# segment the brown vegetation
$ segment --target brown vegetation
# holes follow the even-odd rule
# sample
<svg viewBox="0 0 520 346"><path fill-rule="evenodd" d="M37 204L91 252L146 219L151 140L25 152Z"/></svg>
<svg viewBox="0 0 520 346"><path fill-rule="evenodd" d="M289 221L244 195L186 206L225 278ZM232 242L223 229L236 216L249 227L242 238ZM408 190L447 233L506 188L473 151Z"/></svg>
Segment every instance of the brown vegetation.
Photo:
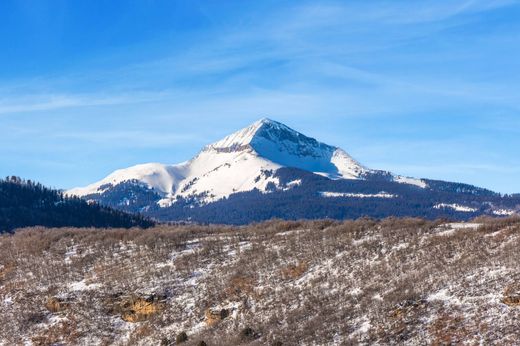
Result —
<svg viewBox="0 0 520 346"><path fill-rule="evenodd" d="M297 279L301 277L307 270L309 265L305 262L301 261L300 262L294 265L290 265L283 268L281 270L282 277L285 279Z"/></svg>
<svg viewBox="0 0 520 346"><path fill-rule="evenodd" d="M232 278L231 279L226 290L227 295L230 297L253 296L254 295L255 281L253 277L249 276L238 275Z"/></svg>
<svg viewBox="0 0 520 346"><path fill-rule="evenodd" d="M0 344L17 345L29 340L35 345L160 345L173 345L176 341L188 345L207 345L388 344L516 344L520 342L516 322L520 317L520 272L518 268L518 249L520 245L520 219L479 219L480 228L454 228L444 222L392 218L380 221L369 219L340 222L331 221L299 222L273 221L242 227L198 226L162 226L147 230L91 230L31 228L0 237L0 306L3 318L0 327Z"/></svg>

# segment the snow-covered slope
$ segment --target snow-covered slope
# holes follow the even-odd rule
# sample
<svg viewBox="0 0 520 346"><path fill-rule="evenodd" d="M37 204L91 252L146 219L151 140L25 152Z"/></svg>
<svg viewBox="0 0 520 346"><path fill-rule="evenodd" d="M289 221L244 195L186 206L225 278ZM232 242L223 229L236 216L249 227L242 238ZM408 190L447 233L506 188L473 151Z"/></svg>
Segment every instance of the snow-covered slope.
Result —
<svg viewBox="0 0 520 346"><path fill-rule="evenodd" d="M272 176L273 172L282 167L292 167L315 173L333 179L362 179L379 172L364 167L350 156L342 149L319 142L275 121L264 118L247 127L203 148L199 154L189 161L174 165L166 165L155 163L139 165L116 171L104 179L86 187L69 190L68 194L82 197L103 193L112 187L124 182L136 182L154 190L162 196L159 205L164 206L172 205L177 198L194 196L202 204L214 201L238 192L250 191L256 189L266 192L273 188L281 188L277 179ZM421 180L390 175L390 179L403 183L426 187L425 182Z"/></svg>
<svg viewBox="0 0 520 346"><path fill-rule="evenodd" d="M125 169L117 170L102 180L84 187L76 188L67 191L67 194L79 196L84 196L92 194L101 193L122 182L137 180L138 181L162 194L167 194L171 192L172 187L185 178L183 174L186 167L186 163L175 165L166 165L158 163L150 163L133 166Z"/></svg>

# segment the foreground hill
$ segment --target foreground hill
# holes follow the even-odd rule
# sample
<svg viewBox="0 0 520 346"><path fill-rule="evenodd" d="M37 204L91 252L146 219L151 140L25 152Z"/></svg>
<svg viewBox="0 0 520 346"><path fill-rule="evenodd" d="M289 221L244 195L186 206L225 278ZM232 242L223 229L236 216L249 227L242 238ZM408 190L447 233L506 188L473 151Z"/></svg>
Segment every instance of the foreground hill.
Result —
<svg viewBox="0 0 520 346"><path fill-rule="evenodd" d="M139 216L132 215L106 207L88 203L78 198L66 198L61 192L44 187L40 184L29 181L25 181L15 177L0 181L0 232L10 231L16 228L40 225L50 227L149 227L154 223Z"/></svg>
<svg viewBox="0 0 520 346"><path fill-rule="evenodd" d="M367 219L345 222L272 222L244 227L159 227L144 232L132 230L64 230L28 229L0 238L0 303L3 318L0 327L0 344L51 345L171 345L183 342L187 345L303 345L397 344L401 345L454 344L509 345L520 344L517 321L520 317L520 271L518 267L518 249L520 245L520 219L477 220L472 223L449 224L412 219L389 219L378 222Z"/></svg>
<svg viewBox="0 0 520 346"><path fill-rule="evenodd" d="M77 196L129 212L138 212L165 221L181 221L186 220L211 223L242 224L279 217L285 219L318 219L323 218L346 219L368 216L374 217L405 216L429 218L447 217L466 221L479 215L510 216L520 211L520 197L505 196L471 185L405 177L388 172L365 167L340 148L320 142L273 120L263 119L247 127L203 148L198 155L184 163L172 165L156 163L144 164L116 171L100 181L85 187L68 190L68 194Z"/></svg>

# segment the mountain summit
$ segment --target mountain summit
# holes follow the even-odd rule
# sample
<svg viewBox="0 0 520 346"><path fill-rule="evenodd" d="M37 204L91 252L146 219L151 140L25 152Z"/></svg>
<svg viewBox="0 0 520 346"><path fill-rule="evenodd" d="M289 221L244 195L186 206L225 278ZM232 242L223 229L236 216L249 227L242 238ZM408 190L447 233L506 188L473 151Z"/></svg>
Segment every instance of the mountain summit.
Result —
<svg viewBox="0 0 520 346"><path fill-rule="evenodd" d="M298 132L279 122L264 118L246 128L232 134L217 142L207 146L204 150L219 152L231 152L250 151L281 166L298 168L327 176L331 178L339 178L356 179L368 171L345 152L338 148L317 141Z"/></svg>
<svg viewBox="0 0 520 346"><path fill-rule="evenodd" d="M88 186L67 191L68 195L74 195L127 211L138 212L163 220L184 220L225 223L245 223L277 217L284 218L353 218L367 215L375 217L394 216L450 217L465 219L484 214L501 215L512 215L520 203L513 198L503 198L498 194L469 185L403 177L389 172L366 168L340 148L323 143L296 131L281 123L265 118L218 141L206 146L191 160L173 165L149 163L115 171L104 179Z"/></svg>

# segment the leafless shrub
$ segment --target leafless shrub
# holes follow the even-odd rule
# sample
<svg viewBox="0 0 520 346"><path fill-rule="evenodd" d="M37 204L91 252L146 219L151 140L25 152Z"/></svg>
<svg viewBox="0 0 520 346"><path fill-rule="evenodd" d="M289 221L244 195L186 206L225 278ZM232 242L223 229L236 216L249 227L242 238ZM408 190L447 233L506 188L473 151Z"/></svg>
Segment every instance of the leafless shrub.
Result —
<svg viewBox="0 0 520 346"><path fill-rule="evenodd" d="M0 328L0 341L7 344L20 344L30 339L35 344L114 344L139 345L160 344L163 339L173 341L183 330L189 337L185 345L198 345L202 340L209 345L254 344L410 344L453 343L514 344L518 342L515 320L520 317L520 310L516 306L520 276L518 268L518 249L520 245L520 222L519 218L499 219L483 218L472 220L481 227L453 229L442 220L434 221L391 218L379 221L365 218L353 221L288 221L274 220L245 227L197 226L160 226L147 230L48 229L34 228L19 230L13 235L0 235L0 307L4 318ZM161 296L160 307L146 318L125 322L123 314L132 315L132 304L121 310L125 297L136 297L137 301L151 296ZM216 311L220 317L218 323L206 323L208 311Z"/></svg>

